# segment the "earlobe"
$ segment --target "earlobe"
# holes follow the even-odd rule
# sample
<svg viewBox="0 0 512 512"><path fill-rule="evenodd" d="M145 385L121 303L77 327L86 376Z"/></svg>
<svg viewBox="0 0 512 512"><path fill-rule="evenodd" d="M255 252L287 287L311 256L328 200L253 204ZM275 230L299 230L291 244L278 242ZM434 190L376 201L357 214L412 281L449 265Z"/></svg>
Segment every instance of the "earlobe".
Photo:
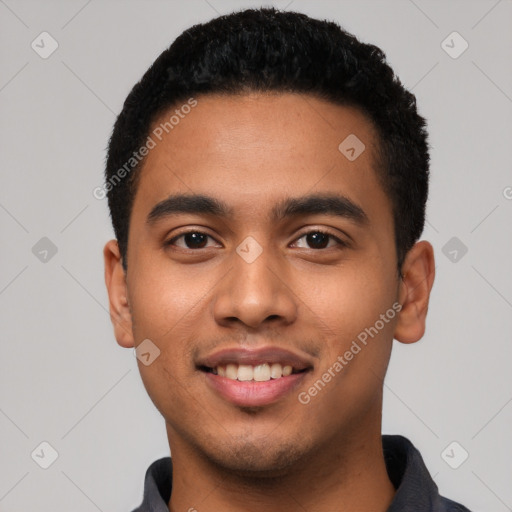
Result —
<svg viewBox="0 0 512 512"><path fill-rule="evenodd" d="M402 306L395 329L394 338L403 343L413 343L421 339L424 334L430 294L433 285L435 273L435 263L432 245L426 241L422 241L415 244L407 254L402 267L402 278L399 291L399 301Z"/></svg>
<svg viewBox="0 0 512 512"><path fill-rule="evenodd" d="M103 251L105 268L105 281L109 298L110 317L114 328L114 334L119 345L127 348L134 347L134 343L131 314L127 296L126 276L122 264L122 260L118 245L117 240L110 240L105 246Z"/></svg>

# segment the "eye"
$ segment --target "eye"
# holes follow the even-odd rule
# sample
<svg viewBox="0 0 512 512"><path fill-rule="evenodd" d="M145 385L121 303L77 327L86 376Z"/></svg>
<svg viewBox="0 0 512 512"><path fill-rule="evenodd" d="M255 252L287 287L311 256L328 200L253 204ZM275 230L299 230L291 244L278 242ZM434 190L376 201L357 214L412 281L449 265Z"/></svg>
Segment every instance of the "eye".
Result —
<svg viewBox="0 0 512 512"><path fill-rule="evenodd" d="M347 244L334 235L328 232L319 230L313 230L304 234L296 240L299 241L305 238L305 243L309 245L312 249L323 249L333 247L328 245L331 240L335 241L334 247L337 245L346 248ZM298 247L304 248L302 247L309 248L304 245L300 246Z"/></svg>
<svg viewBox="0 0 512 512"><path fill-rule="evenodd" d="M175 246L185 249L202 249L207 247L207 242L209 238L213 240L211 236L199 231L188 231L174 237L165 243L166 246ZM180 245L175 243L176 241L182 239L185 245Z"/></svg>
<svg viewBox="0 0 512 512"><path fill-rule="evenodd" d="M296 247L303 248L309 248L317 250L329 248L336 246L346 247L349 245L333 234L326 231L318 230L312 230L304 234L295 241ZM209 235L199 231L189 231L180 234L165 242L165 246L175 246L187 250L202 249L215 246L208 245L208 239L215 240ZM183 240L181 244L175 243L179 240ZM304 242L299 242L304 239Z"/></svg>

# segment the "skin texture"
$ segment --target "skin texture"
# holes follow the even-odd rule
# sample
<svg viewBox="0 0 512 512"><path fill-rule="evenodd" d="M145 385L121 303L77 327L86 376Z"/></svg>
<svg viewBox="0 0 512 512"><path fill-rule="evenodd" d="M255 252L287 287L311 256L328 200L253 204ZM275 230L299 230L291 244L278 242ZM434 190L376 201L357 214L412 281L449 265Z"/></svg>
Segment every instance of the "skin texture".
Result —
<svg viewBox="0 0 512 512"><path fill-rule="evenodd" d="M378 139L370 121L357 109L339 106L307 95L250 93L240 96L199 96L197 106L149 153L142 170L130 220L127 275L123 271L116 240L107 243L104 250L106 281L116 339L122 347L135 347L148 337L162 352L149 367L137 362L147 392L165 419L175 475L169 510L228 511L386 511L395 491L387 476L381 445L382 388L394 338L408 344L422 338L434 272L433 248L427 241L418 242L408 253L398 278L391 203L378 181L373 157ZM221 348L270 346L289 349L313 363L299 387L272 404L247 409L230 403L206 384L205 374L196 368L197 360ZM366 212L367 222L359 224L350 219L320 213L274 222L267 216L277 201L313 193L343 194ZM148 225L146 218L154 206L171 194L206 194L226 202L234 211L230 219L201 214L174 214ZM397 302L403 307L308 404L299 403L298 394L309 389L361 333ZM349 134L356 134L367 148L355 161L349 161L337 148ZM260 257L248 264L235 250L250 235L263 248ZM325 230L346 243L345 247L330 238L326 248L315 248L304 234ZM184 238L173 239L188 229L209 235L204 248L188 248Z"/></svg>

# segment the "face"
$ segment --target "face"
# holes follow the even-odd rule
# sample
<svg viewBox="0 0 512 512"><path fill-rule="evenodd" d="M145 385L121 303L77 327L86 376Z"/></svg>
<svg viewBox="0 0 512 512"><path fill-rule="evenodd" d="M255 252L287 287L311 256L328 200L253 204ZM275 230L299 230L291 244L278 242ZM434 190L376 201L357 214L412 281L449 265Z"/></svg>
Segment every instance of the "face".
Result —
<svg viewBox="0 0 512 512"><path fill-rule="evenodd" d="M380 429L382 385L397 324L400 295L391 204L381 186L375 170L376 134L370 122L357 110L298 94L252 94L241 96L200 96L195 107L152 148L141 172L130 221L127 276L108 292L119 299L113 315L118 343L129 348L150 339L148 365L138 362L143 382L153 402L166 420L171 449L193 451L224 467L240 471L278 472L320 451ZM119 260L107 265L121 276ZM340 143L355 134L364 147L352 138L339 149Z"/></svg>

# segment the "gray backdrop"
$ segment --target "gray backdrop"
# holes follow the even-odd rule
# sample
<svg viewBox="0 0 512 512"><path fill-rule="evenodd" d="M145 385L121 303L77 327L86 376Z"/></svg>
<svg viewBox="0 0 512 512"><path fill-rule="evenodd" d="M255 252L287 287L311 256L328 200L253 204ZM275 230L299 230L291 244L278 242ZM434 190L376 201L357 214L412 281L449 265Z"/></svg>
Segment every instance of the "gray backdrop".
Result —
<svg viewBox="0 0 512 512"><path fill-rule="evenodd" d="M151 461L168 454L164 423L144 391L132 351L120 348L113 337L103 276L102 247L112 236L106 201L94 198L93 189L101 184L106 145L114 121L129 90L158 55L186 27L241 7L265 5L257 2L212 0L166 1L44 1L0 0L0 58L1 158L0 221L2 236L0 287L1 333L0 384L0 511L129 511L140 502L144 474ZM511 136L512 126L512 2L508 0L453 1L413 0L377 1L281 1L266 4L335 20L364 40L380 46L406 86L416 94L421 113L428 119L432 148L432 175L427 227L423 236L435 245L437 276L433 291L425 339L414 345L395 344L385 388L383 433L403 433L417 445L442 493L477 511L496 512L512 510L512 371L512 272L511 214L512 210Z"/></svg>

